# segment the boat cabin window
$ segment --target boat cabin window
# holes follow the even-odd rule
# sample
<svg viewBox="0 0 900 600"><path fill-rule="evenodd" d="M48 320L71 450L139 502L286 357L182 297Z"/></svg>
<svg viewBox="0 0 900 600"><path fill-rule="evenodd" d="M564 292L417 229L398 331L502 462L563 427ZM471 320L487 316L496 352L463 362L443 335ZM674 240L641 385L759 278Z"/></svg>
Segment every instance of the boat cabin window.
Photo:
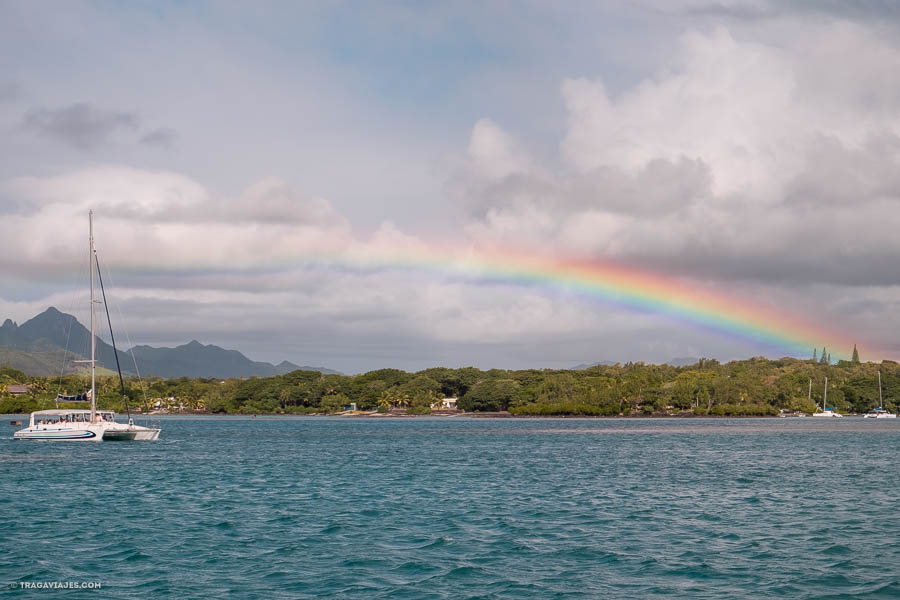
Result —
<svg viewBox="0 0 900 600"><path fill-rule="evenodd" d="M40 426L55 425L77 423L90 423L90 415L87 413L67 413L69 414L35 416L34 424ZM101 413L97 412L97 421L115 422L114 414L107 412Z"/></svg>

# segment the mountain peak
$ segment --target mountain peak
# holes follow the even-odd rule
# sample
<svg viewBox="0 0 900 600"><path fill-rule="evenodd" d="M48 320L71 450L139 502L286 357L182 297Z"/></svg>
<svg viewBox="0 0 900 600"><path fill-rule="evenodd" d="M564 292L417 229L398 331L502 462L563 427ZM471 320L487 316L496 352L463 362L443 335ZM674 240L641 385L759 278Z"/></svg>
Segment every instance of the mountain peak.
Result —
<svg viewBox="0 0 900 600"><path fill-rule="evenodd" d="M58 323L66 326L71 321L77 322L77 319L72 315L60 311L56 308L52 306L22 324L23 326L36 323Z"/></svg>

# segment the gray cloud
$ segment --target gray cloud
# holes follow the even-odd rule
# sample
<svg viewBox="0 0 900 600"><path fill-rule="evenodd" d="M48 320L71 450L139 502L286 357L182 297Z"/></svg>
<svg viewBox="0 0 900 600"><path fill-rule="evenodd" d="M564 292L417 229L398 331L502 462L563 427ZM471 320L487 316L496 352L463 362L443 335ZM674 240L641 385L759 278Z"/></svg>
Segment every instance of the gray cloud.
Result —
<svg viewBox="0 0 900 600"><path fill-rule="evenodd" d="M137 130L140 120L134 112L112 111L97 108L88 103L77 103L66 107L55 109L40 108L30 110L23 119L22 126L27 130L58 140L82 150L90 150L105 144L116 134L123 132L132 132Z"/></svg>
<svg viewBox="0 0 900 600"><path fill-rule="evenodd" d="M601 211L618 216L654 219L686 212L699 203L710 200L711 177L709 167L701 160L682 157L676 160L655 158L635 172L612 166L601 166L582 174L561 174L554 178L545 174L515 173L498 180L486 180L468 173L458 176L454 181L458 192L474 219L486 220L501 211L508 215L537 210L558 216L585 211Z"/></svg>
<svg viewBox="0 0 900 600"><path fill-rule="evenodd" d="M11 102L19 99L22 95L22 90L21 85L13 81L4 81L0 83L0 103Z"/></svg>
<svg viewBox="0 0 900 600"><path fill-rule="evenodd" d="M900 19L900 4L893 0L791 0L781 5L785 11L812 12L827 15L832 15L852 19L884 21ZM779 2L772 5L779 6Z"/></svg>
<svg viewBox="0 0 900 600"><path fill-rule="evenodd" d="M709 197L711 180L709 168L703 161L682 157L677 160L658 158L651 161L634 174L616 168L600 167L571 182L569 194L578 205L599 208L627 214L662 215L685 210L698 201Z"/></svg>
<svg viewBox="0 0 900 600"><path fill-rule="evenodd" d="M736 1L709 0L695 1L688 0L681 5L677 4L660 6L654 3L644 3L649 9L667 14L678 15L689 17L709 17L723 19L748 20L752 21L775 18L779 13L778 9L765 2L761 2L757 0Z"/></svg>
<svg viewBox="0 0 900 600"><path fill-rule="evenodd" d="M781 18L789 16L815 14L858 20L878 21L882 22L900 19L900 4L892 0L696 0L683 0L679 3L664 3L661 7L658 3L645 2L640 5L655 11L692 17L710 17L741 21L752 21Z"/></svg>
<svg viewBox="0 0 900 600"><path fill-rule="evenodd" d="M889 198L900 200L900 137L887 131L871 136L857 148L849 148L837 138L821 136L807 149L806 170L800 173L787 186L783 199L785 204L799 210L852 205L859 208Z"/></svg>
<svg viewBox="0 0 900 600"><path fill-rule="evenodd" d="M178 137L177 133L174 129L166 127L160 127L144 134L138 139L139 143L148 146L160 148L168 150L174 146Z"/></svg>

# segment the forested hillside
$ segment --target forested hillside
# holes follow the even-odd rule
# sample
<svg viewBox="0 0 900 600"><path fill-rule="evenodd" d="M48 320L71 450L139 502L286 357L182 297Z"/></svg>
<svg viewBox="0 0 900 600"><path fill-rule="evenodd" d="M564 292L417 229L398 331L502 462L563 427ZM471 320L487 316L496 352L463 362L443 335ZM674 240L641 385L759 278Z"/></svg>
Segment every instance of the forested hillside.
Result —
<svg viewBox="0 0 900 600"><path fill-rule="evenodd" d="M722 364L711 359L680 367L634 363L595 366L581 370L480 370L476 368L433 368L414 373L393 369L384 369L353 376L299 370L282 375L244 379L127 379L128 402L145 410L156 404L222 413L334 413L355 402L359 410L401 410L424 415L432 404L444 397L457 397L459 409L476 412L508 411L516 415L621 415L689 412L699 415L770 415L784 409L813 412L822 399L826 376L828 380L828 405L846 413L862 413L878 405L878 371L881 371L885 407L893 412L900 401L900 364L888 360L881 363L842 361L834 365L821 361L788 358L771 360L762 357ZM56 392L74 393L87 389L87 377L76 375L53 378L30 377L9 367L0 369L0 413L53 407ZM101 406L121 410L123 405L116 377L99 377L99 401ZM31 392L14 397L6 392L8 384L31 383Z"/></svg>

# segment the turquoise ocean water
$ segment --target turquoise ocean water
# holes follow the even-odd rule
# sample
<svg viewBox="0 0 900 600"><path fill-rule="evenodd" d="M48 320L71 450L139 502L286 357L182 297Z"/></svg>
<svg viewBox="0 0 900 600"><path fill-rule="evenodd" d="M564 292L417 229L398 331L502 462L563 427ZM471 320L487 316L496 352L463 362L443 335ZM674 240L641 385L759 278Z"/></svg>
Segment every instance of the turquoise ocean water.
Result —
<svg viewBox="0 0 900 600"><path fill-rule="evenodd" d="M162 436L156 443L65 443L14 441L7 418L0 435L0 595L52 597L63 593L15 588L21 582L67 581L101 582L102 590L66 591L66 597L172 598L618 598L900 597L900 424L896 421L785 419L686 420L241 418L162 418Z"/></svg>

